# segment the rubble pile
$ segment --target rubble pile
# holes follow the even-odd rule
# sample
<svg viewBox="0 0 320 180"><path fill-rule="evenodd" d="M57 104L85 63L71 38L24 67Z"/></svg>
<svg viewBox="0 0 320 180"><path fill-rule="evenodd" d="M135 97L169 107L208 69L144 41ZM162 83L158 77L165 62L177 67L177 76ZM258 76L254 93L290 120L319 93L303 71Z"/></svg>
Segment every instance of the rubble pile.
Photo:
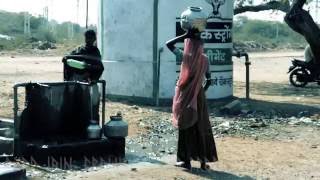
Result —
<svg viewBox="0 0 320 180"><path fill-rule="evenodd" d="M147 158L157 159L161 157L166 154L172 154L176 152L176 147L177 131L172 125L170 119L144 119L140 121L139 126L142 128L148 129L146 133L142 133L137 137L131 137L127 138L127 152L140 154L149 157Z"/></svg>
<svg viewBox="0 0 320 180"><path fill-rule="evenodd" d="M242 50L246 52L255 52L268 50L268 51L272 50L287 49L304 49L305 46L302 44L296 44L292 43L282 44L281 45L274 43L263 43L255 41L240 41L242 42L237 41L239 42L234 42L234 49L241 50Z"/></svg>
<svg viewBox="0 0 320 180"><path fill-rule="evenodd" d="M229 111L222 107L220 110L210 114L210 119L214 136L217 138L222 137L227 135L230 136L251 137L255 139L262 137L266 138L270 137L272 138L276 137L279 133L275 127L280 126L296 126L303 125L316 127L320 127L320 115L312 115L307 111L300 112L297 116L288 117L287 113L283 115L282 114L273 110L267 112L250 110L247 105L240 104L233 102L233 106L228 105ZM142 157L153 159L157 159L168 154L176 154L176 146L178 135L178 130L173 127L171 123L171 119L161 114L164 112L153 112L152 118L148 116L139 120L139 127L145 129L146 133L142 133L135 137L129 137L127 140L127 152L137 154ZM225 112L232 113L230 114L225 114Z"/></svg>
<svg viewBox="0 0 320 180"><path fill-rule="evenodd" d="M51 42L45 41L40 41L32 43L32 49L46 50L51 49L55 49L57 48L55 44Z"/></svg>

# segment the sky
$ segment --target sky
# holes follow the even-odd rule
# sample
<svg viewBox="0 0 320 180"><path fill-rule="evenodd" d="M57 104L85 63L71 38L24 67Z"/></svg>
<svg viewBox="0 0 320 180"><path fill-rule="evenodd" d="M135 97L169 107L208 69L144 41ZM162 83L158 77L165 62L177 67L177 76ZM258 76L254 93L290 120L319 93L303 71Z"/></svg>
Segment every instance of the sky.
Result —
<svg viewBox="0 0 320 180"><path fill-rule="evenodd" d="M47 6L49 7L49 19L53 19L58 21L60 23L66 21L71 21L79 24L85 27L86 5L86 0L0 0L0 10L3 10L13 12L20 12L27 11L34 15L42 15L44 7ZM257 13L246 13L240 14L248 16L250 19L271 20L275 20L283 22L284 13L268 11ZM89 24L97 24L98 20L98 0L89 0ZM317 15L315 11L316 4L314 0L310 5L310 13L319 24L319 17L320 13ZM77 19L77 1L79 1L79 14ZM255 4L261 3L262 0L254 0ZM308 7L305 8L308 9Z"/></svg>
<svg viewBox="0 0 320 180"><path fill-rule="evenodd" d="M49 7L49 20L53 19L59 22L59 23L67 21L71 21L77 23L77 0L0 0L0 10L3 10L11 12L22 12L26 11L31 13L33 15L43 15L45 5ZM98 18L98 0L89 0L89 24L97 24ZM79 0L79 16L78 21L83 27L86 23L86 0Z"/></svg>
<svg viewBox="0 0 320 180"><path fill-rule="evenodd" d="M240 14L239 16L246 16L250 18L248 19L255 19L272 21L273 20L283 22L284 20L285 13L284 13L280 11L263 11L258 13L256 12L248 12ZM310 14L317 23L319 23L320 21L320 0L318 5L316 4L317 0L314 0L309 3L309 4L304 6L304 9L308 10ZM253 0L254 4L258 4L262 2L262 0ZM316 10L317 8L319 12L317 14Z"/></svg>

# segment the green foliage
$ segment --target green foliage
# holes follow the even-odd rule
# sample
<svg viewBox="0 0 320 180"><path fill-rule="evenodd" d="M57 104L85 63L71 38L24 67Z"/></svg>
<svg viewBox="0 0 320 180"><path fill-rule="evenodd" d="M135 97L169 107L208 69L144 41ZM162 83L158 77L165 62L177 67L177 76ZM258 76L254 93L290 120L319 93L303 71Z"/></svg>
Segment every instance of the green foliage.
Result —
<svg viewBox="0 0 320 180"><path fill-rule="evenodd" d="M24 36L23 35L19 35L17 36L16 36L14 40L9 40L1 39L0 42L0 51L3 50L12 50L22 48L26 46L27 46L28 39Z"/></svg>
<svg viewBox="0 0 320 180"><path fill-rule="evenodd" d="M30 27L31 35L24 35L24 23L25 13L14 13L2 11L0 9L0 34L7 35L15 38L11 40L0 39L0 50L10 50L14 49L19 48L31 47L30 43L41 41L46 41L55 43L59 43L78 44L83 43L83 33L85 29L79 25L67 22L60 24L55 21L48 22L45 18L32 16L30 18ZM70 40L69 33L70 29L73 25L73 36Z"/></svg>
<svg viewBox="0 0 320 180"><path fill-rule="evenodd" d="M10 35L14 35L23 33L23 22L24 18L23 14L10 13L2 11L0 11L0 23L1 21L0 28L0 33Z"/></svg>
<svg viewBox="0 0 320 180"><path fill-rule="evenodd" d="M84 28L78 25L67 22L60 24L55 21L48 22L42 17L36 17L32 16L30 20L31 36L24 36L24 13L12 13L0 11L0 33L14 37L14 40L8 40L0 39L0 50L9 50L17 48L31 47L30 43L41 41L46 41L59 43L69 45L83 43L83 36ZM254 20L250 20L246 17L240 16L234 22L234 39L236 42L249 41L255 41L266 45L269 44L276 47L291 44L302 47L306 44L302 36L299 35L293 31L284 23L276 22ZM69 36L69 31L71 26L73 26L74 32L72 40ZM241 3L248 2L245 0Z"/></svg>
<svg viewBox="0 0 320 180"><path fill-rule="evenodd" d="M238 17L234 22L234 41L238 42L249 41L254 41L262 44L266 46L272 45L270 46L277 47L286 46L290 44L294 47L304 47L306 43L303 37L292 30L288 26L288 25L280 22L272 21L250 20L246 17Z"/></svg>

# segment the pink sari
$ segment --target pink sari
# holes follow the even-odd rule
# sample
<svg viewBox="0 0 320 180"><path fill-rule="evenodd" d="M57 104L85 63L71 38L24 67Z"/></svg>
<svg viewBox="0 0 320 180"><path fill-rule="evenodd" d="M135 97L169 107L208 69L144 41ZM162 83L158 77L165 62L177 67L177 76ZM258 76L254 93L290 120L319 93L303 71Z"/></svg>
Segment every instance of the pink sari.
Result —
<svg viewBox="0 0 320 180"><path fill-rule="evenodd" d="M208 67L208 63L207 58L203 53L203 44L201 40L193 39L185 39L184 45L184 49L183 58L179 78L175 91L175 95L173 99L173 105L172 109L173 113L173 125L181 129L185 129L190 127L194 125L198 120L197 115L197 99L199 92L202 87L202 83L204 79L204 75Z"/></svg>

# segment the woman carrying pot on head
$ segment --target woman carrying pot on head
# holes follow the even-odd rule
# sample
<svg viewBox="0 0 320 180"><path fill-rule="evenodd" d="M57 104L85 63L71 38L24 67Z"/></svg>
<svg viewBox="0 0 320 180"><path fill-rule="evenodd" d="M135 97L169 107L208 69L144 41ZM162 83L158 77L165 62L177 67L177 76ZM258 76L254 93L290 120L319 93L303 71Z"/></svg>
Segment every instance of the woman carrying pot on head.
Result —
<svg viewBox="0 0 320 180"><path fill-rule="evenodd" d="M200 32L204 31L206 24L206 16L201 13L201 8L197 8L191 7L182 14L181 19L181 27L187 31L186 33L171 40L166 43L168 48L177 56L178 61L182 61L179 78L176 85L175 94L172 107L173 113L173 125L179 129L177 157L177 162L176 166L191 169L191 160L195 160L200 161L201 169L206 170L210 168L206 163L209 162L214 162L218 160L214 139L210 123L206 101L205 92L209 87L211 82L208 59L204 53L203 47L203 43L200 37ZM175 44L184 39L184 51L175 47ZM192 16L198 16L196 24L192 22ZM205 83L202 82L206 79ZM202 17L202 22L200 21Z"/></svg>

